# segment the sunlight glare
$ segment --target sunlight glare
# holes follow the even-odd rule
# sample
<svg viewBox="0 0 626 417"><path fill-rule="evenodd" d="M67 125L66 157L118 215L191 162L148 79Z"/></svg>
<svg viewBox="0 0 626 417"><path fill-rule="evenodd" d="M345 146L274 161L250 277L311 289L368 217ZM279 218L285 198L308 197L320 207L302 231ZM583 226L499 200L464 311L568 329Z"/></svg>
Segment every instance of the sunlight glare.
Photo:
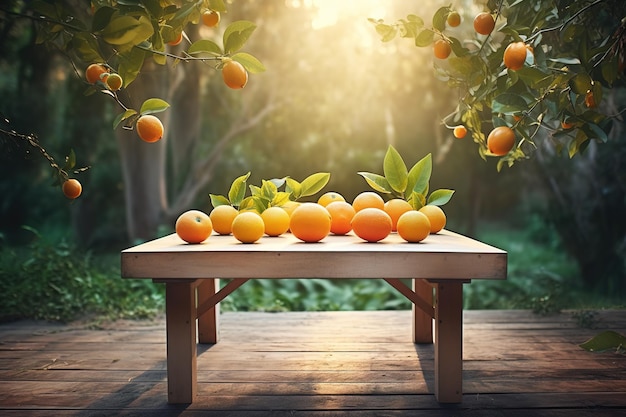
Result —
<svg viewBox="0 0 626 417"><path fill-rule="evenodd" d="M386 10L381 0L303 0L302 3L306 8L310 8L316 10L316 14L312 22L312 27L316 30L335 25L343 18L361 18L365 19L370 17L378 19L385 18Z"/></svg>

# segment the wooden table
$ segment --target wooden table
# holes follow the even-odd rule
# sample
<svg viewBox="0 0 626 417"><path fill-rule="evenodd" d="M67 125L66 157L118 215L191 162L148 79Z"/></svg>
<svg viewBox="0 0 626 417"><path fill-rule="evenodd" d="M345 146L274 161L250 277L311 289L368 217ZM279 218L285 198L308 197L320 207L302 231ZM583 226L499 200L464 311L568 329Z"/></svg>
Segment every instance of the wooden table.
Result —
<svg viewBox="0 0 626 417"><path fill-rule="evenodd" d="M256 278L284 279L291 278L312 278L345 279L355 278L384 279L413 303L412 337L414 343L433 343L433 322L434 318L435 378L435 398L442 403L459 403L462 398L462 285L474 279L506 279L507 252L452 232L444 230L416 244L407 243L394 233L379 243L367 243L353 235L327 237L319 243L305 243L288 234L278 237L264 237L255 244L241 244L231 236L213 235L202 244L188 245L174 234L121 251L121 275L125 278L146 278L166 284L166 315L168 402L173 403L193 403L197 388L196 343L217 343L219 338L219 302L249 279ZM220 289L219 278L230 281ZM412 286L408 287L402 279L410 279Z"/></svg>

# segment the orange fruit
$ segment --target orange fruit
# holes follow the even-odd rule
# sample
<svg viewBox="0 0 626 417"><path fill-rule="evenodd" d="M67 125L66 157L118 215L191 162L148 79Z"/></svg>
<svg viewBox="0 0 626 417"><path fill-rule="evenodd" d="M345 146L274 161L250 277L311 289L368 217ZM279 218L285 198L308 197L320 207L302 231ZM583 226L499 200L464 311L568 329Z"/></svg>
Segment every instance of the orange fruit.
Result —
<svg viewBox="0 0 626 417"><path fill-rule="evenodd" d="M504 65L509 69L514 70L518 70L523 67L525 62L528 50L524 42L511 42L507 47L504 52L503 61Z"/></svg>
<svg viewBox="0 0 626 417"><path fill-rule="evenodd" d="M144 115L139 118L136 123L136 127L137 133L140 138L146 142L152 143L157 141L161 139L163 135L164 131L164 127L160 120L156 117L152 115L148 114L149 115Z"/></svg>
<svg viewBox="0 0 626 417"><path fill-rule="evenodd" d="M455 138L460 139L464 138L465 137L467 133L467 129L466 127L462 125L457 125L453 130L453 134Z"/></svg>
<svg viewBox="0 0 626 417"><path fill-rule="evenodd" d="M461 22L461 18L460 14L456 11L453 11L448 14L448 16L446 20L449 27L457 27L459 26Z"/></svg>
<svg viewBox="0 0 626 417"><path fill-rule="evenodd" d="M392 219L385 211L378 208L374 208L368 207L356 212L352 220L352 228L355 234L362 239L371 242L377 242L387 237L392 232Z"/></svg>
<svg viewBox="0 0 626 417"><path fill-rule="evenodd" d="M400 237L408 242L415 243L422 241L430 234L431 225L427 215L420 211L412 210L405 213L398 219L397 232Z"/></svg>
<svg viewBox="0 0 626 417"><path fill-rule="evenodd" d="M561 127L566 130L568 130L574 127L574 123L563 120L562 122L561 120Z"/></svg>
<svg viewBox="0 0 626 417"><path fill-rule="evenodd" d="M216 11L210 10L206 10L202 15L202 20L203 24L209 27L215 27L219 24L220 20L220 13Z"/></svg>
<svg viewBox="0 0 626 417"><path fill-rule="evenodd" d="M259 240L265 232L265 225L260 215L253 211L245 211L239 213L232 222L232 235L238 240L243 243L253 243Z"/></svg>
<svg viewBox="0 0 626 417"><path fill-rule="evenodd" d="M76 179L68 179L62 183L62 191L65 196L70 199L74 199L80 196L82 192L82 186L80 182Z"/></svg>
<svg viewBox="0 0 626 417"><path fill-rule="evenodd" d="M264 222L265 228L265 233L269 236L278 236L285 233L289 230L290 217L288 213L282 208L277 206L273 206L268 208L261 213L261 216Z"/></svg>
<svg viewBox="0 0 626 417"><path fill-rule="evenodd" d="M419 209L419 211L427 216L429 220L430 224L430 233L437 233L442 230L445 226L446 222L446 216L443 210L439 206L431 205L426 205Z"/></svg>
<svg viewBox="0 0 626 417"><path fill-rule="evenodd" d="M330 232L331 222L331 218L330 214L326 208L316 203L302 203L292 212L290 220L290 229L293 235L304 242L317 242L325 238Z"/></svg>
<svg viewBox="0 0 626 417"><path fill-rule="evenodd" d="M597 105L594 94L592 90L588 90L586 93L585 98L585 105L589 108L593 108L597 107Z"/></svg>
<svg viewBox="0 0 626 417"><path fill-rule="evenodd" d="M340 194L336 192L328 192L319 197L317 203L325 207L332 202L341 201L345 202L345 198Z"/></svg>
<svg viewBox="0 0 626 417"><path fill-rule="evenodd" d="M209 215L199 210L188 210L180 215L176 221L175 226L175 230L178 236L183 240L189 243L195 244L203 242L211 235L213 228Z"/></svg>
<svg viewBox="0 0 626 417"><path fill-rule="evenodd" d="M115 91L119 90L122 86L123 85L123 81L122 77L118 74L114 73L109 75L106 79L106 83L110 90Z"/></svg>
<svg viewBox="0 0 626 417"><path fill-rule="evenodd" d="M168 42L169 45L174 46L178 45L182 42L183 36L183 32L181 31L175 39Z"/></svg>
<svg viewBox="0 0 626 417"><path fill-rule="evenodd" d="M400 216L406 212L411 210L414 208L408 202L404 200L399 198L395 198L388 201L384 204L384 210L390 217L392 221L392 231L397 231L397 222Z"/></svg>
<svg viewBox="0 0 626 417"><path fill-rule="evenodd" d="M355 211L352 205L344 201L334 201L325 206L331 217L331 225L330 232L336 235L342 235L346 234L352 230L351 222L355 214Z"/></svg>
<svg viewBox="0 0 626 417"><path fill-rule="evenodd" d="M440 40L435 41L433 45L433 49L435 57L439 59L444 59L448 58L451 52L451 47L449 43L443 39L438 39Z"/></svg>
<svg viewBox="0 0 626 417"><path fill-rule="evenodd" d="M219 205L212 210L209 214L215 232L221 235L227 235L231 234L232 230L232 223L234 219L240 212L234 207L230 205Z"/></svg>
<svg viewBox="0 0 626 417"><path fill-rule="evenodd" d="M493 17L490 13L486 12L480 12L475 18L473 23L475 31L480 34L484 35L488 35L492 32L495 27L495 21Z"/></svg>
<svg viewBox="0 0 626 417"><path fill-rule="evenodd" d="M87 68L85 72L85 77L88 83L94 84L98 81L105 81L103 74L108 74L108 69L104 66L100 64L94 64L90 64Z"/></svg>
<svg viewBox="0 0 626 417"><path fill-rule="evenodd" d="M241 63L231 60L225 63L222 69L222 73L223 79L225 83L229 88L234 89L240 89L244 88L247 83L248 79L248 74L246 70Z"/></svg>
<svg viewBox="0 0 626 417"><path fill-rule="evenodd" d="M384 201L380 195L374 192L367 191L359 194L354 198L352 205L356 212L357 212L365 208L377 208L384 211Z"/></svg>
<svg viewBox="0 0 626 417"><path fill-rule="evenodd" d="M513 147L515 143L515 135L514 131L510 128L506 126L499 126L492 130L488 137L487 142L487 146L489 150L492 154L497 156L501 156L505 155L509 153Z"/></svg>

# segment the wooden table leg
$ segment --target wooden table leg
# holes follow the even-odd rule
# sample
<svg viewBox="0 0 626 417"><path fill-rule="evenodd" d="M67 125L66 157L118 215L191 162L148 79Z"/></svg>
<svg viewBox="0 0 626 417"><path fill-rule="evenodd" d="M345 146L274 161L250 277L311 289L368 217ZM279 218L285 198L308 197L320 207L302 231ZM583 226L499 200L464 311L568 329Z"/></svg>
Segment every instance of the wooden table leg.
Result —
<svg viewBox="0 0 626 417"><path fill-rule="evenodd" d="M462 307L462 282L438 282L435 287L436 291L435 312L435 397L441 403L458 403L462 401Z"/></svg>
<svg viewBox="0 0 626 417"><path fill-rule="evenodd" d="M413 320L412 333L413 343L433 343L433 335L432 331L433 327L432 322L432 317L412 303L412 314ZM415 293L429 304L432 305L433 299L433 288L425 279L412 279L412 288Z"/></svg>
<svg viewBox="0 0 626 417"><path fill-rule="evenodd" d="M193 281L182 281L180 282L166 282L166 321L167 343L167 367L168 403L192 403L197 391L196 335L196 310L195 287Z"/></svg>
<svg viewBox="0 0 626 417"><path fill-rule="evenodd" d="M214 344L218 342L219 338L219 317L220 313L219 303L205 313L198 317L198 337L199 343ZM198 287L197 292L198 306L216 293L219 289L219 279L203 279Z"/></svg>

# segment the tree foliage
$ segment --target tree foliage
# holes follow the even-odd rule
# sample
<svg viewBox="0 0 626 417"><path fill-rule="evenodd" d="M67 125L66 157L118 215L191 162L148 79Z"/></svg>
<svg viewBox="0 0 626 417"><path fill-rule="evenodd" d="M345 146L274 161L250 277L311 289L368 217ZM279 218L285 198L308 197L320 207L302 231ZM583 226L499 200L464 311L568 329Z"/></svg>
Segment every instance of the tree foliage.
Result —
<svg viewBox="0 0 626 417"><path fill-rule="evenodd" d="M412 39L417 47L428 47L441 38L450 44L452 53L449 59L435 64L435 74L442 81L459 91L459 104L443 121L448 126L461 123L467 126L482 158L490 155L487 145L487 133L497 126L509 126L515 131L517 139L515 147L499 160L498 169L530 156L542 140L551 143L558 152L563 152L572 157L587 147L591 141L606 142L613 124L619 115L605 113L601 104L604 91L624 83L626 47L626 4L619 0L489 0L484 8L495 18L495 30L486 36L472 31L467 39L458 37L458 30L447 25L447 17L456 10L451 6L440 7L429 20L413 14L394 23L371 19L383 42L388 42L399 36ZM502 61L508 44L521 41L525 43L529 50L523 67L517 70L507 69ZM471 16L466 16L464 25L470 25Z"/></svg>

